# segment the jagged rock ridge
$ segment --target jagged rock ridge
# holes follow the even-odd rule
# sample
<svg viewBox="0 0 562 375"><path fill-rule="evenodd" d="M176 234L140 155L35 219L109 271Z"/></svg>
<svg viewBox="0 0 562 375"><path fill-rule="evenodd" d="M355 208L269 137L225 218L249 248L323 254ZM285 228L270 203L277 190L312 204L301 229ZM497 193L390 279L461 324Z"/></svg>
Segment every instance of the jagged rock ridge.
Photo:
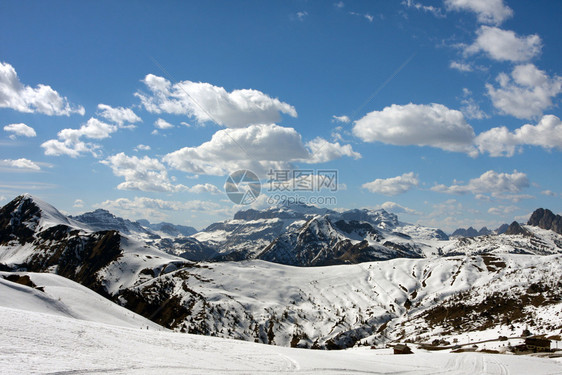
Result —
<svg viewBox="0 0 562 375"><path fill-rule="evenodd" d="M533 212L527 223L528 225L537 226L544 229L551 230L559 234L562 234L562 215L556 215L551 211L547 209L539 208Z"/></svg>

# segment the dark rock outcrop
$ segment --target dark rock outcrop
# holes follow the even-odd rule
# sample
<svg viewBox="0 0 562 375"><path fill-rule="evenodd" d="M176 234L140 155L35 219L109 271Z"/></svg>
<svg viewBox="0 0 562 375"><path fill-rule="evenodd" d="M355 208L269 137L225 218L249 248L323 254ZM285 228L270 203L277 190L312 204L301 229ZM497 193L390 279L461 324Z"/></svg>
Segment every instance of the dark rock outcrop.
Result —
<svg viewBox="0 0 562 375"><path fill-rule="evenodd" d="M528 231L523 228L515 221L511 223L505 233L505 234L510 235L528 235L529 233Z"/></svg>
<svg viewBox="0 0 562 375"><path fill-rule="evenodd" d="M556 215L551 211L547 209L540 208L535 210L528 221L527 225L537 226L543 229L551 230L559 234L562 234L562 216Z"/></svg>

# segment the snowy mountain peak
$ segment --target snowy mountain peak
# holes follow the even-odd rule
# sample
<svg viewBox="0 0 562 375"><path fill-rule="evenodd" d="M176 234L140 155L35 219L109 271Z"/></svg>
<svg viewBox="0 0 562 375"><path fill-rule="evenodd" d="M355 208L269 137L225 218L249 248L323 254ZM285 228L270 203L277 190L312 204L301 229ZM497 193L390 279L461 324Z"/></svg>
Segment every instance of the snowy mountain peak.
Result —
<svg viewBox="0 0 562 375"><path fill-rule="evenodd" d="M329 213L334 213L336 212L325 208L320 208L315 206L303 204L293 204L289 205L283 205L275 206L262 210L251 209L238 211L234 216L234 220L244 220L251 221L249 220L270 219L274 218L281 219L304 219L313 215L323 215Z"/></svg>
<svg viewBox="0 0 562 375"><path fill-rule="evenodd" d="M36 230L43 229L59 225L80 227L75 222L71 222L67 217L51 205L29 194L25 194L17 197L0 209L0 225L6 232L10 227L12 231L21 231L20 235L29 231L28 235L32 235ZM8 236L3 237L8 239Z"/></svg>
<svg viewBox="0 0 562 375"><path fill-rule="evenodd" d="M393 229L401 225L396 214L390 213L383 209L375 209L377 210L363 208L365 209L354 209L346 211L340 214L343 220L347 220L364 221L369 222L380 228L380 229L389 230Z"/></svg>
<svg viewBox="0 0 562 375"><path fill-rule="evenodd" d="M125 234L137 233L146 234L150 234L144 227L137 223L114 215L105 209L96 209L95 211L89 212L79 215L70 217L73 219L87 225L91 229L96 231L105 230L117 230Z"/></svg>

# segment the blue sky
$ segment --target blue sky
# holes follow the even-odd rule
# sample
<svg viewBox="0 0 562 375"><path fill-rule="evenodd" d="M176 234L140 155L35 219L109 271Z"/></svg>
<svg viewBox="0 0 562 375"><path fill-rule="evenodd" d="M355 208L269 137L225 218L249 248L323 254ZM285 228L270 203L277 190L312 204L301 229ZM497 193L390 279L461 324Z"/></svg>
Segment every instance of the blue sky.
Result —
<svg viewBox="0 0 562 375"><path fill-rule="evenodd" d="M403 221L439 227L447 231L471 225L492 227L515 220L523 221L538 206L561 212L562 115L560 111L562 34L558 19L562 3L554 1L451 0L435 1L294 1L38 2L3 1L0 10L0 205L25 191L37 195L65 212L74 214L102 207L130 219L164 220L202 228L214 221L228 219L241 207L230 202L223 191L227 175L239 169L253 170L263 181L262 194L252 207L265 208L277 192L267 191L268 170L338 170L338 191L289 192L304 199L335 198L327 201L330 208L381 207L397 213Z"/></svg>

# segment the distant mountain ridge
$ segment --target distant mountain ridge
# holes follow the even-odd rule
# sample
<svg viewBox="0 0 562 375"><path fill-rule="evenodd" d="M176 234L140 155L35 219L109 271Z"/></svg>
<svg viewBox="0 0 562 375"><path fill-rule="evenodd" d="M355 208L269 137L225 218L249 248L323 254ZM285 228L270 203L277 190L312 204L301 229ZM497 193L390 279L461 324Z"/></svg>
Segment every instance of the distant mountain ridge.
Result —
<svg viewBox="0 0 562 375"><path fill-rule="evenodd" d="M171 223L163 222L155 224L151 224L148 220L137 220L136 222L116 216L104 209L96 209L96 210L78 215L68 217L74 220L85 224L90 228L94 230L117 230L125 234L131 234L144 235L156 239L162 236L169 236L173 237L184 236L189 236L197 232L195 228L187 226L177 225Z"/></svg>
<svg viewBox="0 0 562 375"><path fill-rule="evenodd" d="M116 230L94 231L87 225L67 217L50 205L29 195L18 197L0 209L0 270L13 273L37 272L58 274L86 286L118 304L173 330L280 345L331 349L351 347L359 342L368 344L427 337L447 331L463 332L512 325L519 327L532 324L557 333L562 327L562 318L551 312L559 310L562 292L559 276L562 269L562 235L536 226L511 223L507 234L443 240L439 230L399 222L397 216L382 210L316 211L308 215L306 207L278 208L238 215L236 219L210 226L215 229L189 237L150 239L124 234ZM240 240L236 252L252 243L259 244L260 235L282 230L258 255L277 257L276 263L255 259L238 262L194 263L159 250L154 244L170 241L175 245L226 243L230 240ZM385 261L366 262L376 256ZM302 267L335 264L330 267ZM301 267L286 267L292 262ZM207 240L197 242L196 236Z"/></svg>
<svg viewBox="0 0 562 375"><path fill-rule="evenodd" d="M274 206L264 210L249 209L237 212L233 219L212 224L205 229L190 237L196 240L194 246L205 246L216 251L216 255L206 260L221 261L259 259L298 266L316 266L353 263L402 257L423 257L425 251L431 251L431 246L424 243L418 245L417 240L429 242L449 239L442 230L401 223L395 214L383 210L353 209L341 212L307 205ZM190 259L195 254L194 250L189 254L177 254Z"/></svg>

